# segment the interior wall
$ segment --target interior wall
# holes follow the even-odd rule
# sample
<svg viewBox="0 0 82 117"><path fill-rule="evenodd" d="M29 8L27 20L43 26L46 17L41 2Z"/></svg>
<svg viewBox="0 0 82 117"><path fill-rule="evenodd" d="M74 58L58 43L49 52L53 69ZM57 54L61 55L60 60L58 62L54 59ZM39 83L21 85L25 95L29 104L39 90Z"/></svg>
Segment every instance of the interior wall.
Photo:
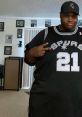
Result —
<svg viewBox="0 0 82 117"><path fill-rule="evenodd" d="M17 38L17 31L18 27L16 27L16 19L13 19L10 18L6 19L0 19L0 22L4 22L4 31L0 31L0 64L4 64L4 61L5 57L11 56L22 57L24 56L24 28L22 28L23 30L23 34L22 38ZM12 46L12 54L10 55L4 55L4 46ZM6 36L8 35L12 35L12 43L6 43L6 39L7 37ZM18 47L19 41L22 41L22 47Z"/></svg>
<svg viewBox="0 0 82 117"><path fill-rule="evenodd" d="M20 57L24 57L24 30L27 28L31 27L31 19L36 19L34 18L24 18L26 19L22 18L0 18L0 22L4 22L4 31L0 31L0 64L4 64L4 61L5 57L12 56ZM4 46L12 46L12 54L10 55L4 55ZM37 18L36 17L37 21L37 27L45 27L45 19ZM23 27L16 27L16 20L25 20L25 26ZM23 31L22 38L17 38L17 29L23 29ZM7 43L5 42L6 38L6 35L12 35L12 43ZM58 24L56 23L60 20L51 19L51 25L53 25ZM20 47L18 47L19 41L22 41L22 46Z"/></svg>

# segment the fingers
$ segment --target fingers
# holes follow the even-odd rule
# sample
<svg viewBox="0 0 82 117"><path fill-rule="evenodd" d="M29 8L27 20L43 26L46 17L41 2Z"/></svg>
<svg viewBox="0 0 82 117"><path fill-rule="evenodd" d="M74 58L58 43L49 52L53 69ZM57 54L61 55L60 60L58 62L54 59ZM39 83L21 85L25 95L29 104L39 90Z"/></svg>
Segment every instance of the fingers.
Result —
<svg viewBox="0 0 82 117"><path fill-rule="evenodd" d="M45 47L49 44L48 43L47 41L46 43L42 44L44 50L47 51L52 49L49 47Z"/></svg>
<svg viewBox="0 0 82 117"><path fill-rule="evenodd" d="M48 45L50 43L47 42L39 46L39 49L44 52L47 51L51 50L50 46L49 48Z"/></svg>
<svg viewBox="0 0 82 117"><path fill-rule="evenodd" d="M51 48L49 47L44 48L45 51L51 50Z"/></svg>
<svg viewBox="0 0 82 117"><path fill-rule="evenodd" d="M44 47L45 47L49 44L48 43L48 42L45 43L41 45Z"/></svg>

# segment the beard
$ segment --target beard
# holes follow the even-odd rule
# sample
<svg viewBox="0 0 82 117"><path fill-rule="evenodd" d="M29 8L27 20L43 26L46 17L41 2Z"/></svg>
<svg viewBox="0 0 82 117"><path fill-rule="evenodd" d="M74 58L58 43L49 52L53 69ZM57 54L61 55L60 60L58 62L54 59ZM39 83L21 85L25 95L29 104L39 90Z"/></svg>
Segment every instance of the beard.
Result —
<svg viewBox="0 0 82 117"><path fill-rule="evenodd" d="M67 32L73 32L75 29L75 27L72 28L64 27L64 31Z"/></svg>
<svg viewBox="0 0 82 117"><path fill-rule="evenodd" d="M73 23L68 22L68 23L63 22L61 21L60 29L65 32L73 32L75 29L77 25L77 22Z"/></svg>

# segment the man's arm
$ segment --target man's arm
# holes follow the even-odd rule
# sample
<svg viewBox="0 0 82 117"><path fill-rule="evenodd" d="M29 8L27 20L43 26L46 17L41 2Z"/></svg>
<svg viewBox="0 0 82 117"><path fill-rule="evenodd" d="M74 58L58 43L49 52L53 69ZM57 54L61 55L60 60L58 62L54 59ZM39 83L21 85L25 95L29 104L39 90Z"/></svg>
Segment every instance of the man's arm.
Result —
<svg viewBox="0 0 82 117"><path fill-rule="evenodd" d="M40 57L44 56L46 52L46 51L51 50L48 46L47 48L48 44L47 42L41 45L37 46L36 46L32 48L28 51L26 51L25 56L25 62L31 63L31 64L35 63L37 58Z"/></svg>

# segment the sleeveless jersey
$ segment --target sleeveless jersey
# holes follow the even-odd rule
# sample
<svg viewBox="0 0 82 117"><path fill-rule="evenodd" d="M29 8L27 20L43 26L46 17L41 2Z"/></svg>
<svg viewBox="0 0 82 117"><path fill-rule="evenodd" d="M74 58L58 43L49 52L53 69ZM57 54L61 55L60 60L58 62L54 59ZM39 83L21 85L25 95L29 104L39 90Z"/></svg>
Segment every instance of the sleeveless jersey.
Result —
<svg viewBox="0 0 82 117"><path fill-rule="evenodd" d="M46 83L46 82L48 83L44 85L46 85L45 88L48 88L49 86L48 93L50 89L50 93L52 89L56 91L55 87L56 88L61 89L66 87L71 83L72 86L72 82L74 88L78 86L77 85L81 86L77 83L81 83L82 75L82 59L81 61L82 55L82 33L80 27L77 31L77 29L72 33L67 33L59 32L56 27L53 27L49 29L46 39L45 38L44 43L46 42L50 43L48 45L51 49L50 51L46 52L45 56L38 58L36 64L36 69L34 73L34 78L35 76L36 81L41 81Z"/></svg>
<svg viewBox="0 0 82 117"><path fill-rule="evenodd" d="M81 117L82 115L82 29L80 28L76 28L76 30L74 32L70 33L59 32L58 28L56 27L52 27L48 29L48 33L45 39L44 38L44 43L46 42L50 43L48 45L49 48L50 46L51 50L47 51L45 55L43 57L39 57L36 62L36 68L34 72L34 76L35 80L32 87L31 92L31 93L47 95L47 96L43 96L41 99L40 97L36 95L36 99L34 101L38 107L43 104L45 108L47 103L49 103L50 107L51 107L55 108L51 110L54 110L49 112L54 114L51 117ZM54 101L52 101L50 103L50 99ZM51 116L49 115L46 116L49 117ZM55 105L56 106L51 106L51 105ZM43 114L42 116L44 117ZM46 99L44 98L46 97Z"/></svg>

